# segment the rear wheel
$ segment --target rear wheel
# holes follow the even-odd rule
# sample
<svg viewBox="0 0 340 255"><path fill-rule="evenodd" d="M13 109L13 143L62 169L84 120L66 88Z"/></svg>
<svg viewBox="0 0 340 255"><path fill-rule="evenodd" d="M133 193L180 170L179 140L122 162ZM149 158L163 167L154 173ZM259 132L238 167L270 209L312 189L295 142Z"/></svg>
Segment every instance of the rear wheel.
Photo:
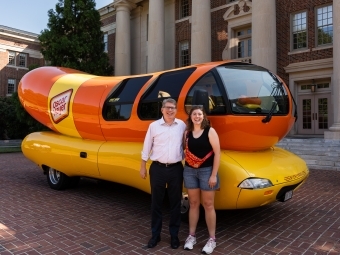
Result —
<svg viewBox="0 0 340 255"><path fill-rule="evenodd" d="M190 205L189 202L188 194L184 193L182 194L181 207L181 216L182 220L186 221L187 222L188 222L189 212Z"/></svg>
<svg viewBox="0 0 340 255"><path fill-rule="evenodd" d="M69 177L63 173L55 169L50 167L47 172L47 180L50 187L51 188L57 190L62 190L68 187L69 181L70 181L70 177Z"/></svg>

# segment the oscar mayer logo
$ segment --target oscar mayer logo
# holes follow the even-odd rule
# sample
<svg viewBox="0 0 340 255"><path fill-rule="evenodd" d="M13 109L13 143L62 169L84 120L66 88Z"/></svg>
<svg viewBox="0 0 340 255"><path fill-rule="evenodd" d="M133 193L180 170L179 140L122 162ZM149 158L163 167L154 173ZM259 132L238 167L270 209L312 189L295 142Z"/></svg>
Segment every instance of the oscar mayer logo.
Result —
<svg viewBox="0 0 340 255"><path fill-rule="evenodd" d="M69 106L70 100L73 90L74 89L70 89L57 95L52 98L50 102L51 116L53 120L56 124L63 120L64 119L69 115Z"/></svg>

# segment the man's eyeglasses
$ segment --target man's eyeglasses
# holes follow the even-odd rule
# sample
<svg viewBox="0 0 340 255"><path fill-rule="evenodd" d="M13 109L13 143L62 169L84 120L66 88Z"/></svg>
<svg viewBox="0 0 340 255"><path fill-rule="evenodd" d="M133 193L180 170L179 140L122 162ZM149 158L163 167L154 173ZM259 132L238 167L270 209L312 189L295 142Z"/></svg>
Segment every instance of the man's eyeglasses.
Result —
<svg viewBox="0 0 340 255"><path fill-rule="evenodd" d="M176 108L177 107L166 106L162 107L168 110L175 110Z"/></svg>

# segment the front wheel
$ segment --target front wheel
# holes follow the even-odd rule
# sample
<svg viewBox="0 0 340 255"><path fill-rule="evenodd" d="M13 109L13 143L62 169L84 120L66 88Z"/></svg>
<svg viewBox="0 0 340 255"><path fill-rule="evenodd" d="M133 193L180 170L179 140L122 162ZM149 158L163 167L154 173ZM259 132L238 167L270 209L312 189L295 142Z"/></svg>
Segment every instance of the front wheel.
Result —
<svg viewBox="0 0 340 255"><path fill-rule="evenodd" d="M47 175L47 180L50 187L51 188L57 190L62 190L66 188L67 188L69 181L69 177L63 173L55 169L50 167L48 170Z"/></svg>

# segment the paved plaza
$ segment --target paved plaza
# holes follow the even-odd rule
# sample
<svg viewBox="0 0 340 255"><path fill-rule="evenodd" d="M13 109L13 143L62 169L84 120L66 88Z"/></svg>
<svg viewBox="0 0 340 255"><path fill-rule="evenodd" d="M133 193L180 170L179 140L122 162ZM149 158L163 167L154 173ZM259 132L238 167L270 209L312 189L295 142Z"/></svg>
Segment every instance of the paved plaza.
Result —
<svg viewBox="0 0 340 255"><path fill-rule="evenodd" d="M20 254L27 255L57 255L72 254L77 255L106 254L189 254L199 254L208 237L204 217L200 218L197 234L197 243L192 251L183 251L183 244L188 232L188 223L182 222L180 234L181 246L178 250L171 249L169 244L168 223L169 217L166 199L164 207L164 224L160 242L154 249L147 249L146 244L150 237L150 195L135 189L121 185L82 178L78 188L61 191L49 189L46 178L39 168L20 153L2 153L0 157L0 255ZM278 202L261 208L242 210L217 211L217 247L213 254L253 255L278 254L284 255L315 254L340 254L340 171L322 170L311 170L309 179L294 195L292 200L282 203ZM227 193L225 199L229 199Z"/></svg>

